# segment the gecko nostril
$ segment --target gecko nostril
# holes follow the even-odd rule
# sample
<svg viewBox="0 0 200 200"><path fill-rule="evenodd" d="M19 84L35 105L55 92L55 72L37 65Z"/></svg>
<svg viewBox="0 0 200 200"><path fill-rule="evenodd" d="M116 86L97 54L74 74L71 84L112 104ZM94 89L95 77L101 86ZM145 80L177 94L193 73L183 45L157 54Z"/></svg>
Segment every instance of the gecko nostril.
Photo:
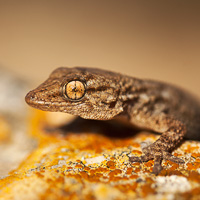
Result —
<svg viewBox="0 0 200 200"><path fill-rule="evenodd" d="M36 97L34 92L30 91L25 97L25 100L27 104L31 104L33 100L35 100Z"/></svg>

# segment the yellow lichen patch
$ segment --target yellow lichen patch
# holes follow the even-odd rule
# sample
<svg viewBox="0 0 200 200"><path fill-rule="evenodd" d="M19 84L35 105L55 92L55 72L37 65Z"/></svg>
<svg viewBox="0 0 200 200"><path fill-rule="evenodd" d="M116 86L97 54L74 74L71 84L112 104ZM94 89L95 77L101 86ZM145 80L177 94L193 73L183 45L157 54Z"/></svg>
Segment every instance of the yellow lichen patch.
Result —
<svg viewBox="0 0 200 200"><path fill-rule="evenodd" d="M38 144L30 154L20 165L17 169L13 171L7 177L0 179L0 199L65 199L85 199L89 200L98 199L104 199L108 200L119 199L154 199L158 198L165 199L170 195L181 195L182 199L186 199L190 193L189 189L181 193L178 189L182 183L179 179L181 177L187 178L186 186L191 185L191 191L197 200L200 196L197 189L200 185L199 170L200 166L199 157L200 152L198 147L200 146L199 142L187 142L175 151L174 155L185 159L186 164L179 165L170 161L163 161L163 171L156 177L152 172L154 161L151 160L145 163L134 162L130 164L129 157L142 155L141 147L141 143L149 139L153 142L157 137L150 133L142 132L132 137L124 138L115 138L105 134L102 130L100 126L90 124L90 121L81 121L82 126L86 128L80 129L79 125L69 125L63 130L56 128L48 119L48 113L37 111L32 118L30 128L31 137L34 137ZM165 186L165 180L169 189L164 192L159 187L161 183ZM185 150L191 154L191 157L184 158ZM177 182L170 183L167 177L170 177ZM170 191L176 186L177 190L172 194ZM157 177L163 177L158 185Z"/></svg>

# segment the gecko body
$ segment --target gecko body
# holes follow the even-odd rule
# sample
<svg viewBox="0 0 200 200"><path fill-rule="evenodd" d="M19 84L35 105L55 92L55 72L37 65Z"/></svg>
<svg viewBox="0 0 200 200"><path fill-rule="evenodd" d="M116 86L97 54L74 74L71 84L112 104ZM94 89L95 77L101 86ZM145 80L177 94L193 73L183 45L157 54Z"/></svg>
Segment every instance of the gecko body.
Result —
<svg viewBox="0 0 200 200"><path fill-rule="evenodd" d="M31 106L41 110L57 112L65 112L70 114L79 116L86 119L103 120L108 120L120 115L125 116L134 125L143 129L148 129L162 134L154 143L142 149L143 153L142 157L130 157L130 162L144 162L153 159L154 163L153 173L157 174L162 170L161 163L163 158L178 163L184 163L183 160L174 156L170 153L184 138L200 140L200 104L197 99L187 92L172 85L156 81L136 78L100 69L80 67L69 68L65 67L61 67L52 72L48 79L38 87L27 94L25 100Z"/></svg>

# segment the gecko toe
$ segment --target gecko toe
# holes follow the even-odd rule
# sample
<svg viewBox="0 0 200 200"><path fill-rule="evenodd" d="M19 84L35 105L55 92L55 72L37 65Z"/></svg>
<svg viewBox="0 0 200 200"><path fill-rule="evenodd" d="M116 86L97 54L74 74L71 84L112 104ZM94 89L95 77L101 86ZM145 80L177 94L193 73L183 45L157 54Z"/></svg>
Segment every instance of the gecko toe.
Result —
<svg viewBox="0 0 200 200"><path fill-rule="evenodd" d="M185 163L185 161L175 156L174 156L171 154L167 152L165 152L164 156L163 154L163 159L168 160L169 160L176 163L181 164Z"/></svg>
<svg viewBox="0 0 200 200"><path fill-rule="evenodd" d="M132 162L142 162L140 157L129 157L129 161Z"/></svg>
<svg viewBox="0 0 200 200"><path fill-rule="evenodd" d="M161 163L163 158L161 152L156 152L154 155L154 165L152 173L156 175L157 175L161 172L162 168Z"/></svg>
<svg viewBox="0 0 200 200"><path fill-rule="evenodd" d="M161 172L162 168L161 164L157 164L159 163L155 164L154 165L152 173L156 175L157 175Z"/></svg>
<svg viewBox="0 0 200 200"><path fill-rule="evenodd" d="M140 162L141 163L142 162L146 162L152 159L152 158L149 157L145 155L144 156L136 157L130 157L129 160L131 162Z"/></svg>
<svg viewBox="0 0 200 200"><path fill-rule="evenodd" d="M145 155L138 157L130 157L129 160L131 162L140 162L140 163L149 161L150 160L154 159L154 165L152 173L156 175L158 175L162 169L161 163L162 159L162 155L161 157L160 154L158 155L154 155L154 158L151 158L153 157L149 155Z"/></svg>
<svg viewBox="0 0 200 200"><path fill-rule="evenodd" d="M153 174L157 175L161 172L162 168L162 160L169 160L176 163L181 164L185 163L184 162L183 160L175 156L174 156L168 152L169 151L164 150L158 146L154 144L152 144L144 148L143 149L143 155L139 157L130 157L129 160L131 162L146 162L150 160L154 160L154 164L152 172Z"/></svg>

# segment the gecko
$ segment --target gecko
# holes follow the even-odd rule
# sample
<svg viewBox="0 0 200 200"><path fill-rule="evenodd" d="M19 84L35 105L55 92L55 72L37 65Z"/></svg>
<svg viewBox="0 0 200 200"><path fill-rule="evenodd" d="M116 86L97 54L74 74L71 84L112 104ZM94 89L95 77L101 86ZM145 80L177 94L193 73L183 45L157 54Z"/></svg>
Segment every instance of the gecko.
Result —
<svg viewBox="0 0 200 200"><path fill-rule="evenodd" d="M95 68L77 67L70 68L66 67L61 67L56 69L50 74L49 78L35 89L31 91L26 95L25 100L29 105L40 110L56 112L63 112L82 117L83 119L104 120L109 120L117 116L122 116L135 126L139 128L156 132L162 135L153 143L142 148L142 156L139 157L129 156L129 162L146 162L150 160L154 160L153 173L158 175L162 169L162 160L168 160L180 164L184 163L183 159L173 156L171 152L182 142L184 138L191 139L200 140L200 104L199 100L188 92L173 85L162 82L146 79L137 78L105 70Z"/></svg>

